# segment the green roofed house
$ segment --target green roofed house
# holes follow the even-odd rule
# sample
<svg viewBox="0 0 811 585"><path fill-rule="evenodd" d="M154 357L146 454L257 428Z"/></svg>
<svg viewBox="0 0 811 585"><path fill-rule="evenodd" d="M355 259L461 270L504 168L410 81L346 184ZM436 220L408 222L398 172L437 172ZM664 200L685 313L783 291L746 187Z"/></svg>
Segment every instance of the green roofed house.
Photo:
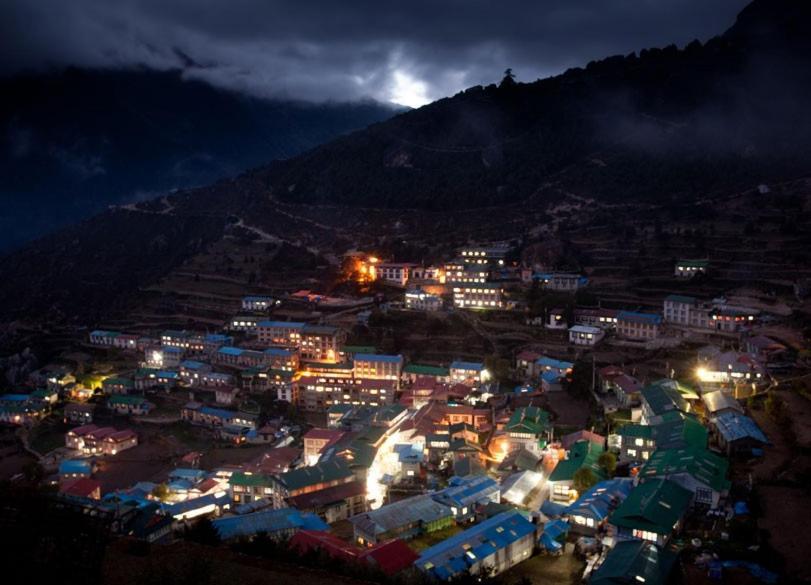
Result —
<svg viewBox="0 0 811 585"><path fill-rule="evenodd" d="M721 497L727 494L731 483L727 478L729 460L704 448L687 447L679 449L658 449L640 471L638 477L639 482L643 483L655 478L665 478L677 483L693 494L693 504L717 508Z"/></svg>
<svg viewBox="0 0 811 585"><path fill-rule="evenodd" d="M674 275L678 278L684 278L688 279L693 277L700 273L706 273L709 266L709 259L683 259L677 261L674 270Z"/></svg>
<svg viewBox="0 0 811 585"><path fill-rule="evenodd" d="M690 413L693 409L689 401L699 399L698 395L689 387L675 380L667 379L662 379L643 388L640 392L642 413L640 421L644 424L655 424L661 421L663 416L669 412L675 411L683 413Z"/></svg>
<svg viewBox="0 0 811 585"><path fill-rule="evenodd" d="M104 394L128 394L134 390L134 382L131 378L117 377L110 377L102 380L102 390Z"/></svg>
<svg viewBox="0 0 811 585"><path fill-rule="evenodd" d="M289 471L280 475L279 479L285 488L289 497L320 490L350 482L355 480L355 475L348 462L339 457L328 461L320 462L312 466L304 467Z"/></svg>
<svg viewBox="0 0 811 585"><path fill-rule="evenodd" d="M403 378L407 381L413 382L419 377L433 377L439 382L450 382L450 372L449 368L430 365L412 364L404 365L402 372Z"/></svg>
<svg viewBox="0 0 811 585"><path fill-rule="evenodd" d="M660 546L666 544L673 533L680 529L682 521L690 506L692 495L690 491L677 483L661 478L647 481L636 486L622 503L614 510L609 519L609 524L615 528L618 538L636 538L652 542Z"/></svg>
<svg viewBox="0 0 811 585"><path fill-rule="evenodd" d="M559 461L548 480L550 498L553 502L569 504L578 498L578 494L573 488L573 481L576 472L581 469L590 469L596 481L600 481L606 479L605 471L598 465L598 459L604 451L603 447L587 440L576 442L569 451L566 459Z"/></svg>
<svg viewBox="0 0 811 585"><path fill-rule="evenodd" d="M279 508L284 507L283 495L285 491L279 481L273 476L260 473L237 472L231 475L229 482L231 487L233 504L237 505L248 504L259 501L268 500L273 508Z"/></svg>
<svg viewBox="0 0 811 585"><path fill-rule="evenodd" d="M109 409L114 410L117 414L128 415L144 415L149 413L156 406L144 398L139 396L116 394L109 397L107 401L107 405Z"/></svg>
<svg viewBox="0 0 811 585"><path fill-rule="evenodd" d="M523 448L538 456L551 438L551 425L548 413L539 407L527 406L515 410L504 428L509 438L510 451L515 451Z"/></svg>
<svg viewBox="0 0 811 585"><path fill-rule="evenodd" d="M663 416L663 421L655 425L628 424L620 428L617 432L617 444L620 450L619 461L638 462L646 462L657 449L676 449L686 447L706 448L708 441L708 430L692 416L670 411Z"/></svg>
<svg viewBox="0 0 811 585"><path fill-rule="evenodd" d="M588 581L589 585L607 585L648 584L662 585L669 581L677 556L672 552L647 541L634 539L619 542L608 552L603 561L594 571Z"/></svg>

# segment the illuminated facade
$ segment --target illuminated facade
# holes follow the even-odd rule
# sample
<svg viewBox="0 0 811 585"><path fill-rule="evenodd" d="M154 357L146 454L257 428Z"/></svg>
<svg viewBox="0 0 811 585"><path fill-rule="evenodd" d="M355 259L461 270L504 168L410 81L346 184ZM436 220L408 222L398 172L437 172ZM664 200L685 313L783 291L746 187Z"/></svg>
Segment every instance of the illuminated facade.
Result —
<svg viewBox="0 0 811 585"><path fill-rule="evenodd" d="M453 299L455 307L463 309L502 309L504 305L503 298L503 289L498 283L480 283L478 284L471 284L457 285L453 287Z"/></svg>
<svg viewBox="0 0 811 585"><path fill-rule="evenodd" d="M392 404L396 390L396 382L392 380L379 380L360 378L346 378L319 376L303 376L293 383L299 406L304 410L312 412L320 412L325 411L334 405L342 404L372 406Z"/></svg>

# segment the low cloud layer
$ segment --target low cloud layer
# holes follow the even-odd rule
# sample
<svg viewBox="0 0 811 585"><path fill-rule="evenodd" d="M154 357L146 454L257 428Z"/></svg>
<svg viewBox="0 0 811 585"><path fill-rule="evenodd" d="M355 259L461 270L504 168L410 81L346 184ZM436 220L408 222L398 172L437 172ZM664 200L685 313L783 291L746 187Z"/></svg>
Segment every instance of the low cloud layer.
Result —
<svg viewBox="0 0 811 585"><path fill-rule="evenodd" d="M187 75L219 86L261 96L292 98L315 101L373 99L417 106L473 85L498 81L506 67L512 67L521 81L534 80L598 58L648 47L708 38L728 28L747 0L505 0L415 0L410 2L310 0L6 0L0 4L0 74L68 65L117 68L144 65L159 69L183 67Z"/></svg>

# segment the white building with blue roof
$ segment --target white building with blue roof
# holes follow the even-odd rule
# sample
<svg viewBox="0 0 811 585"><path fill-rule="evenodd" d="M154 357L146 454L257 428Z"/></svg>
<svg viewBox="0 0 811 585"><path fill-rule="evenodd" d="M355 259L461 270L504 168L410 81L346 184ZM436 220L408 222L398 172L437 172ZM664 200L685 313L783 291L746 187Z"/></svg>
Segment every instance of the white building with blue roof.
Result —
<svg viewBox="0 0 811 585"><path fill-rule="evenodd" d="M222 540L229 540L244 537L251 537L261 532L267 534L270 538L278 540L290 538L299 530L328 531L330 527L314 513L302 512L294 508L264 510L246 514L223 517L212 521Z"/></svg>
<svg viewBox="0 0 811 585"><path fill-rule="evenodd" d="M496 575L531 557L540 534L540 527L516 510L504 512L447 539L423 551L415 564L418 569L441 580L447 580L464 573L478 574L484 571Z"/></svg>
<svg viewBox="0 0 811 585"><path fill-rule="evenodd" d="M593 534L599 527L605 523L613 510L628 497L633 488L633 478L616 478L599 482L578 497L578 499L563 510L562 515L568 517L572 530L584 534Z"/></svg>
<svg viewBox="0 0 811 585"><path fill-rule="evenodd" d="M374 379L378 379L393 380L399 382L401 376L404 360L403 355L393 355L362 353L355 353L353 359L353 370L356 377Z"/></svg>
<svg viewBox="0 0 811 585"><path fill-rule="evenodd" d="M478 504L485 505L491 502L500 503L501 497L501 491L498 483L493 479L484 475L472 475L465 477L452 477L447 487L431 495L434 500L451 508L457 522L472 520L475 515L475 509Z"/></svg>
<svg viewBox="0 0 811 585"><path fill-rule="evenodd" d="M710 419L711 436L715 443L729 456L740 454L752 455L752 449L759 449L769 444L767 437L754 420L734 410L725 410Z"/></svg>
<svg viewBox="0 0 811 585"><path fill-rule="evenodd" d="M484 383L489 380L490 375L482 362L453 361L449 368L449 373L451 382L456 383L468 384L472 383L477 384Z"/></svg>

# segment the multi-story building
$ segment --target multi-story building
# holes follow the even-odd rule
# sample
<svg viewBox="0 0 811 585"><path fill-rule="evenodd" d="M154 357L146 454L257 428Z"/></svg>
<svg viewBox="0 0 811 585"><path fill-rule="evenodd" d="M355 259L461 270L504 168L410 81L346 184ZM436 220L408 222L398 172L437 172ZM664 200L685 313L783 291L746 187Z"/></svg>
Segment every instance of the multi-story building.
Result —
<svg viewBox="0 0 811 585"><path fill-rule="evenodd" d="M677 278L692 278L698 274L702 274L706 273L709 266L709 260L703 259L697 260L683 259L676 262L674 273Z"/></svg>
<svg viewBox="0 0 811 585"><path fill-rule="evenodd" d="M258 324L261 320L260 318L250 315L238 315L231 318L228 324L228 328L233 331L241 331L250 334L256 334Z"/></svg>
<svg viewBox="0 0 811 585"><path fill-rule="evenodd" d="M604 330L598 327L594 327L581 325L575 325L569 329L569 341L571 344L584 346L594 346L601 340L602 340L605 334Z"/></svg>
<svg viewBox="0 0 811 585"><path fill-rule="evenodd" d="M453 286L453 295L454 307L462 309L500 309L504 307L503 294L503 287L497 283L471 283L469 284L461 284Z"/></svg>
<svg viewBox="0 0 811 585"><path fill-rule="evenodd" d="M291 348L272 347L264 350L264 365L272 369L290 372L295 372L299 366L299 358L298 351Z"/></svg>
<svg viewBox="0 0 811 585"><path fill-rule="evenodd" d="M661 315L656 314L625 311L620 311L617 318L617 332L619 336L628 339L649 340L657 338L662 321Z"/></svg>
<svg viewBox="0 0 811 585"><path fill-rule="evenodd" d="M474 384L484 383L489 380L489 373L482 362L467 362L458 360L451 363L449 370L450 380L455 383L468 384Z"/></svg>
<svg viewBox="0 0 811 585"><path fill-rule="evenodd" d="M317 463L324 449L340 440L346 434L342 431L337 429L329 429L313 428L303 436L303 443L304 451L303 453L305 464L311 466Z"/></svg>
<svg viewBox="0 0 811 585"><path fill-rule="evenodd" d="M334 363L338 361L339 349L343 344L345 337L345 333L342 329L333 326L315 325L306 325L301 332L300 353L302 359L307 360L326 362Z"/></svg>
<svg viewBox="0 0 811 585"><path fill-rule="evenodd" d="M380 263L376 265L376 275L377 279L401 286L405 286L410 279L411 271L418 266L413 263Z"/></svg>
<svg viewBox="0 0 811 585"><path fill-rule="evenodd" d="M257 337L259 342L266 345L273 345L293 347L299 347L301 340L302 331L306 324L302 322L282 321L261 321L257 323Z"/></svg>
<svg viewBox="0 0 811 585"><path fill-rule="evenodd" d="M246 296L242 298L241 306L244 311L255 312L265 312L276 304L275 300L271 297L267 296Z"/></svg>
<svg viewBox="0 0 811 585"><path fill-rule="evenodd" d="M390 380L394 380L399 384L403 366L403 356L399 355L367 354L359 354L354 354L354 375L358 378L364 378Z"/></svg>
<svg viewBox="0 0 811 585"><path fill-rule="evenodd" d="M574 311L574 320L576 325L580 325L596 327L606 330L612 330L616 328L618 311L613 309L593 308L576 308Z"/></svg>
<svg viewBox="0 0 811 585"><path fill-rule="evenodd" d="M477 246L465 247L458 250L458 255L464 264L473 265L480 265L503 266L509 249L507 245L496 245L494 246Z"/></svg>
<svg viewBox="0 0 811 585"><path fill-rule="evenodd" d="M428 293L418 288L419 289L410 290L405 293L404 302L406 309L424 311L436 311L441 310L443 306L443 302L440 296Z"/></svg>
<svg viewBox="0 0 811 585"><path fill-rule="evenodd" d="M260 473L242 472L233 473L229 481L231 488L234 505L248 504L260 501L268 501L270 507L276 509L284 507L284 495L285 491L283 485L273 476Z"/></svg>
<svg viewBox="0 0 811 585"><path fill-rule="evenodd" d="M303 410L320 412L325 411L332 406L338 404L373 406L387 405L393 403L396 386L396 382L392 380L309 376L303 376L293 383L299 405Z"/></svg>
<svg viewBox="0 0 811 585"><path fill-rule="evenodd" d="M565 292L575 292L586 285L589 280L579 274L571 273L540 273L532 276L544 289Z"/></svg>
<svg viewBox="0 0 811 585"><path fill-rule="evenodd" d="M168 330L161 333L161 345L164 347L173 347L185 350L191 352L203 352L205 347L204 338L200 335L186 331Z"/></svg>
<svg viewBox="0 0 811 585"><path fill-rule="evenodd" d="M675 294L667 296L664 300L663 309L664 321L670 324L685 327L707 329L710 325L710 317L711 305L700 301L693 297Z"/></svg>

